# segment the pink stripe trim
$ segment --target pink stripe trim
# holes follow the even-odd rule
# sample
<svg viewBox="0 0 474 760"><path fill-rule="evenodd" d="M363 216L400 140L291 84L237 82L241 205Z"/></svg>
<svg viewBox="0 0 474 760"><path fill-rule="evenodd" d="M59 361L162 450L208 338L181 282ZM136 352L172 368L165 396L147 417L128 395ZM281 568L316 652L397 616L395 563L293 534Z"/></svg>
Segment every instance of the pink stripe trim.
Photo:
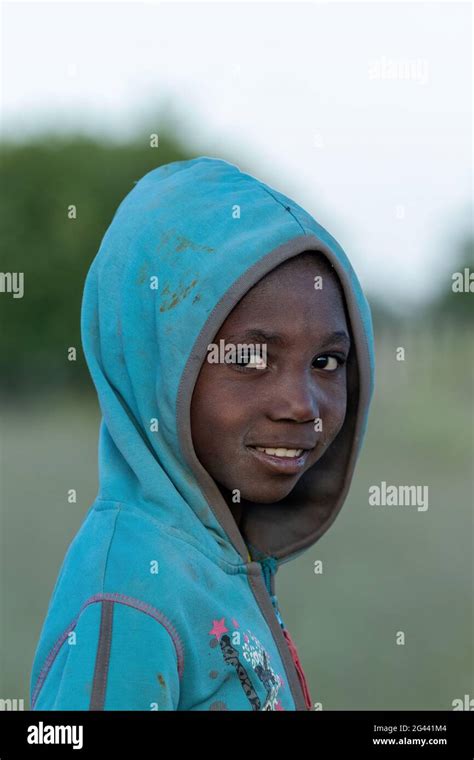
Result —
<svg viewBox="0 0 474 760"><path fill-rule="evenodd" d="M41 670L37 679L31 702L31 709L34 709L39 693L61 647L70 632L74 629L81 614L84 609L91 604L103 601L111 601L132 607L141 611L158 621L167 631L172 639L176 651L178 667L178 672L179 678L182 678L184 669L184 652L181 640L175 628L168 619L161 611L146 603L119 593L101 593L93 596L86 600L81 607L77 615L63 633L59 637L50 651Z"/></svg>

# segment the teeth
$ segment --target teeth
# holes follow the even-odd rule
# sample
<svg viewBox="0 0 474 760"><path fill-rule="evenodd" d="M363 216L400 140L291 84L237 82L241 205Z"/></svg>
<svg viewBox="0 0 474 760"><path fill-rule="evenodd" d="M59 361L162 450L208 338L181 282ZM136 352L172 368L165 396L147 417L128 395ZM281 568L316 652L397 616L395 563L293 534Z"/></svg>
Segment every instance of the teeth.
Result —
<svg viewBox="0 0 474 760"><path fill-rule="evenodd" d="M255 448L259 451L263 452L270 455L281 457L292 458L302 455L303 449L272 448L265 448L256 446Z"/></svg>

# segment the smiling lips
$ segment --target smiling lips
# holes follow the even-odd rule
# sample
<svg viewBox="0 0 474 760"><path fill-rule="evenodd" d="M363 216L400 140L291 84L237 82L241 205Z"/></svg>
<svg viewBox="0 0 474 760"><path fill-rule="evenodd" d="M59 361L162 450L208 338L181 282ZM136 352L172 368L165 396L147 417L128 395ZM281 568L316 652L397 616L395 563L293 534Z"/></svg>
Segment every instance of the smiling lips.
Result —
<svg viewBox="0 0 474 760"><path fill-rule="evenodd" d="M283 446L274 447L250 446L247 447L257 459L269 469L274 472L278 472L286 474L296 474L303 469L311 449L283 447Z"/></svg>
<svg viewBox="0 0 474 760"><path fill-rule="evenodd" d="M287 458L300 456L303 451L302 447L297 449L280 447L278 448L267 448L256 446L255 448L259 451L261 451L267 454L282 457L287 457Z"/></svg>

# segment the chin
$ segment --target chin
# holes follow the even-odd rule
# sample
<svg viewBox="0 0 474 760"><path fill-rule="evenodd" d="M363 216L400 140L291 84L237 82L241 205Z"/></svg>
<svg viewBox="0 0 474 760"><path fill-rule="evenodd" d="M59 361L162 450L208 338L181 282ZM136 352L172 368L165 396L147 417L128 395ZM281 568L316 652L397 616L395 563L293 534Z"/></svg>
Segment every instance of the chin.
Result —
<svg viewBox="0 0 474 760"><path fill-rule="evenodd" d="M296 482L284 489L280 488L282 487L264 490L262 489L257 490L241 491L241 499L247 501L255 503L269 504L281 501L292 491L296 484Z"/></svg>

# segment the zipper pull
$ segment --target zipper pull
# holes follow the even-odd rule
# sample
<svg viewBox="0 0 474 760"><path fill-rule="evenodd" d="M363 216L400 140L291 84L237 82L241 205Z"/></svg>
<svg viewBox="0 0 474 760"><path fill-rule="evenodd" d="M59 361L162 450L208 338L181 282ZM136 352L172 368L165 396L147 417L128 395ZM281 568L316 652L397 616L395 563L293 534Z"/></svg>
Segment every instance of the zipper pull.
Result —
<svg viewBox="0 0 474 760"><path fill-rule="evenodd" d="M261 561L261 564L265 582L279 625L283 628L284 626L279 609L277 597L272 592L272 573L275 573L277 568L277 560L270 556Z"/></svg>
<svg viewBox="0 0 474 760"><path fill-rule="evenodd" d="M272 595L271 584L271 579L272 575L277 571L278 563L274 557L269 556L264 559L260 561L262 568L264 578L269 594Z"/></svg>

